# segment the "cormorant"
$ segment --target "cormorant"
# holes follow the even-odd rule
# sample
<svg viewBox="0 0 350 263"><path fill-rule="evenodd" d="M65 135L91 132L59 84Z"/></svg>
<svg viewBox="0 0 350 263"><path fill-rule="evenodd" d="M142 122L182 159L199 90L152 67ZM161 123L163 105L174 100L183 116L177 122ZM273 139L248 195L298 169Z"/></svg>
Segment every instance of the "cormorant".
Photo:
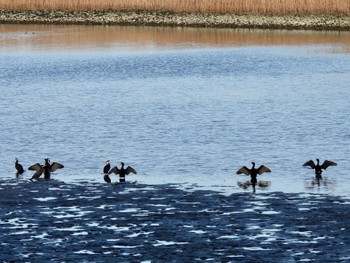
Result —
<svg viewBox="0 0 350 263"><path fill-rule="evenodd" d="M108 183L111 183L111 180L108 173L109 173L111 165L110 164L110 160L108 160L107 159L106 164L103 169L104 177L104 181Z"/></svg>
<svg viewBox="0 0 350 263"><path fill-rule="evenodd" d="M30 180L35 179L37 180L44 172L45 179L50 179L50 174L58 169L61 169L65 167L61 164L57 162L53 162L51 165L50 159L46 158L45 160L45 164L43 165L37 163L29 167L28 170L31 170L36 171L35 173Z"/></svg>
<svg viewBox="0 0 350 263"><path fill-rule="evenodd" d="M249 176L250 174L251 178L251 182L253 187L253 191L255 194L256 188L255 190L255 186L257 183L257 175L259 175L266 172L271 172L271 170L267 167L263 165L261 165L257 170L255 167L255 162L252 162L252 168L250 169L245 166L241 167L236 173L237 174L242 174L242 173Z"/></svg>
<svg viewBox="0 0 350 263"><path fill-rule="evenodd" d="M103 173L105 174L109 174L108 173L110 170L111 165L110 164L110 160L108 160L107 159L106 164L103 169Z"/></svg>
<svg viewBox="0 0 350 263"><path fill-rule="evenodd" d="M16 173L16 177L18 177L18 176L23 174L25 171L23 168L23 167L19 162L18 158L15 158L15 167L17 172Z"/></svg>
<svg viewBox="0 0 350 263"><path fill-rule="evenodd" d="M124 167L124 162L121 162L121 167L119 170L117 166L113 167L108 173L109 174L113 173L117 175L119 174L119 182L125 182L125 176L131 173L137 174L136 170L130 166L128 166L125 170Z"/></svg>
<svg viewBox="0 0 350 263"><path fill-rule="evenodd" d="M332 161L326 160L325 160L321 166L319 163L319 159L316 159L317 163L316 165L313 161L314 160L310 160L303 164L304 167L309 166L310 168L315 170L315 175L317 179L322 179L322 170L326 170L329 166L335 166L338 164Z"/></svg>

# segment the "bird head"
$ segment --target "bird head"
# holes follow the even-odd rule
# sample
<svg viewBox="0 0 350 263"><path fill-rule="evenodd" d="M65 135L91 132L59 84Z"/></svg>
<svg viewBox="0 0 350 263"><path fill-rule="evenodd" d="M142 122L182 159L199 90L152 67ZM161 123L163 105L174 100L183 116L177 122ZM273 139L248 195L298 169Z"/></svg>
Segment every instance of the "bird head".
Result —
<svg viewBox="0 0 350 263"><path fill-rule="evenodd" d="M317 163L318 165L319 163L319 159L316 159Z"/></svg>
<svg viewBox="0 0 350 263"><path fill-rule="evenodd" d="M106 163L107 165L110 161L111 160L106 160L105 164Z"/></svg>
<svg viewBox="0 0 350 263"><path fill-rule="evenodd" d="M121 165L124 166L124 162L120 162Z"/></svg>
<svg viewBox="0 0 350 263"><path fill-rule="evenodd" d="M252 162L253 167L255 167L255 162Z"/></svg>

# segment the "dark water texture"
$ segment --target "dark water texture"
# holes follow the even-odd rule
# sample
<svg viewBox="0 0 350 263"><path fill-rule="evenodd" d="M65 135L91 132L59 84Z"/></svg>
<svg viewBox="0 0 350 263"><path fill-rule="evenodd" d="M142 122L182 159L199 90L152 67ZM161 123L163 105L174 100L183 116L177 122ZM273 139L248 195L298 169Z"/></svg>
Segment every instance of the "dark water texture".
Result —
<svg viewBox="0 0 350 263"><path fill-rule="evenodd" d="M163 185L153 186L133 184L115 185L106 185L95 183L68 184L56 181L35 183L23 182L12 184L1 181L2 186L0 190L1 200L0 210L1 240L0 259L15 262L21 261L36 262L104 262L108 261L127 262L198 262L204 260L208 262L298 262L306 259L313 262L346 262L350 259L348 249L350 242L349 222L349 202L339 197L316 194L287 194L279 192L256 195L248 193L238 193L228 196L224 196L213 191L186 191L178 189L176 185Z"/></svg>

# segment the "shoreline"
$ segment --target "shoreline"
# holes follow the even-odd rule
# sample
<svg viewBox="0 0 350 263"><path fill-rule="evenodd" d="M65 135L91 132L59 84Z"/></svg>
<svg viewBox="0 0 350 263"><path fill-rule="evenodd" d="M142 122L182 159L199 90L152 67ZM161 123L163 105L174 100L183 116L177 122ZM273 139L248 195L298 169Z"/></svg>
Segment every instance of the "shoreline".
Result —
<svg viewBox="0 0 350 263"><path fill-rule="evenodd" d="M24 11L0 10L0 24L56 24L60 25L64 24L71 25L104 25L157 26L188 27L233 28L265 29L308 30L323 30L350 31L350 17L345 15L338 14L334 15L268 15L264 14L260 15L248 14L221 14L199 13L177 13L165 11L149 11L137 10L111 11L113 10L103 11L99 10L93 11Z"/></svg>

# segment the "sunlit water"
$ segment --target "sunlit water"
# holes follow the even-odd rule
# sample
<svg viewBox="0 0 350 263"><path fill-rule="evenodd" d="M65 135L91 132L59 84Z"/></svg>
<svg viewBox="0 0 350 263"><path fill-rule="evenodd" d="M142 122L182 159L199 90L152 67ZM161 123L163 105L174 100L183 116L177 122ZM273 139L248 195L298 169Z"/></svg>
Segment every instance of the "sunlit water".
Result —
<svg viewBox="0 0 350 263"><path fill-rule="evenodd" d="M76 41L74 27L50 27L45 29L19 27L0 34L0 97L1 101L0 116L0 177L15 180L14 160L17 156L25 168L48 157L65 165L53 178L72 183L81 179L103 182L102 170L105 160L110 159L113 166L122 161L138 170L138 175L129 176L128 180L146 183L185 183L227 192L242 192L236 182L244 182L250 178L234 174L243 165L250 167L252 161L269 167L273 173L261 175L261 179L271 181L271 186L263 191L306 192L323 192L349 195L350 171L349 151L350 147L350 69L349 44L336 39L349 37L348 33L326 33L317 41L308 41L310 32L296 42L284 42L285 38L301 37L295 32L283 32L283 37L265 43L269 31L224 31L225 38L216 37L214 42L200 39L199 34L207 37L205 29L176 29L175 37L166 41L159 36L170 33L165 30L155 30L147 34L144 41L110 36L106 42L100 40ZM303 162L314 158L327 159L337 162L339 166L327 168L320 186L312 185L313 171L302 167ZM97 27L85 27L106 37L111 28ZM70 35L73 40L62 43L62 36ZM27 171L20 180L29 179L33 172ZM135 34L142 32L142 28L129 28ZM44 37L50 36L50 41L39 42ZM246 36L235 40L238 33ZM260 36L265 44L259 46ZM191 37L192 33L197 36L194 41ZM127 28L123 32L127 36Z"/></svg>

